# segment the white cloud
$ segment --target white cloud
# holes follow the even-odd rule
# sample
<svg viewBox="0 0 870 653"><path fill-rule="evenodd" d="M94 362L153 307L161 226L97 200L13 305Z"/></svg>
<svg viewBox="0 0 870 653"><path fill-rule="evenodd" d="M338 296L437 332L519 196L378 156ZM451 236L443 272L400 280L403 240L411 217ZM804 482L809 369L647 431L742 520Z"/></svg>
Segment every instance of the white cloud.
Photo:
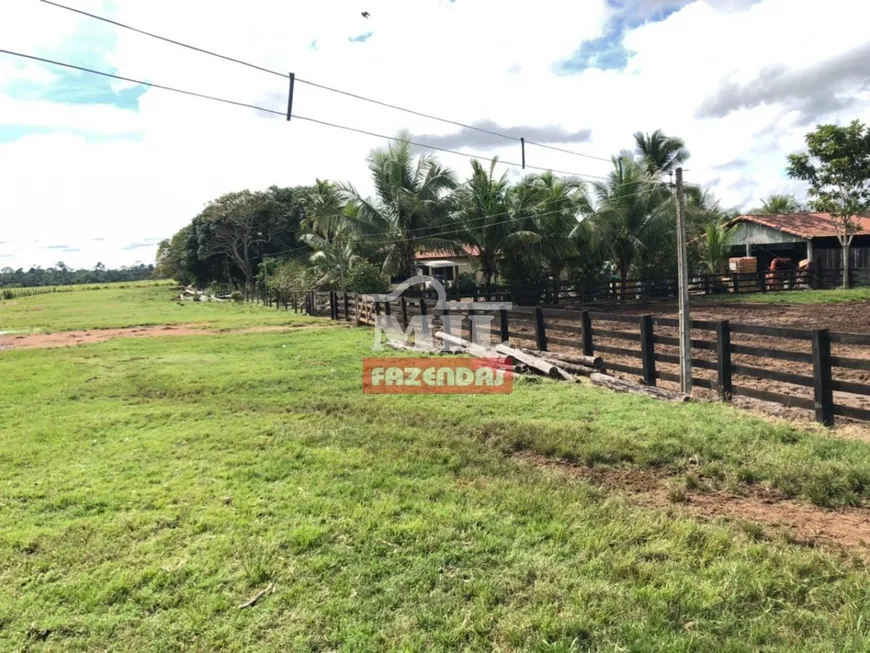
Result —
<svg viewBox="0 0 870 653"><path fill-rule="evenodd" d="M114 19L307 79L467 123L489 120L504 126L555 126L569 133L591 128L591 141L567 147L605 157L631 145L633 131L660 128L684 138L693 154L686 177L695 182L720 180L714 189L726 204L749 201L793 185L781 175L787 153L801 146L804 131L789 104L775 101L705 120L694 117L699 106L726 82L745 85L772 67L808 68L862 45L869 10L851 0L829 0L823 5L792 0L676 2L682 7L663 21L645 24L625 34L625 47L633 54L625 71L589 69L577 75L556 75L555 64L572 55L584 41L601 37L613 12L605 0L546 0L533 5L519 0L374 0L300 4L257 0L241 3L163 0L127 0L115 4ZM61 256L70 265L119 264L150 259L155 247L122 249L131 243L169 236L193 217L207 200L230 190L311 183L315 177L349 180L367 189L366 153L383 142L373 138L153 90L142 94L138 113L107 106L76 106L3 97L13 79L51 84L55 70L0 57L0 115L4 123L52 127L62 130L0 144L0 241L0 265L52 264ZM286 80L111 27L116 37L102 59L122 74L285 110ZM88 52L76 39L93 21L31 0L6 0L0 8L0 40L6 48L70 59ZM337 95L301 83L296 85L295 113L391 135L403 129L426 134L452 134L458 128ZM609 164L529 147L529 163L597 175L606 174ZM832 114L827 119L870 118L870 100L863 98L846 115ZM518 147L509 141L479 154L519 160ZM94 142L80 132L108 136L135 132L141 140ZM69 0L70 4L101 14L107 11L100 0ZM469 167L465 157L442 155L442 160L464 174ZM36 240L67 245L81 252L40 249ZM748 161L747 168L715 169L738 158ZM349 38L370 31L374 34L364 43L351 43Z"/></svg>

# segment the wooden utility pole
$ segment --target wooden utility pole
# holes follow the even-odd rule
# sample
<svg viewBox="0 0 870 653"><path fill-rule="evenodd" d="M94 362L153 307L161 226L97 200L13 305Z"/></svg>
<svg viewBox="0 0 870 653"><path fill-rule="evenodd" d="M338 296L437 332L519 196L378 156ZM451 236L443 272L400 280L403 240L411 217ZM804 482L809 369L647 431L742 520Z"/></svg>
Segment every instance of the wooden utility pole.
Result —
<svg viewBox="0 0 870 653"><path fill-rule="evenodd" d="M680 382L681 392L685 394L691 394L692 390L691 335L691 329L688 288L688 272L684 193L683 188L683 168L676 168L677 210L677 239L678 261L679 311L680 372Z"/></svg>

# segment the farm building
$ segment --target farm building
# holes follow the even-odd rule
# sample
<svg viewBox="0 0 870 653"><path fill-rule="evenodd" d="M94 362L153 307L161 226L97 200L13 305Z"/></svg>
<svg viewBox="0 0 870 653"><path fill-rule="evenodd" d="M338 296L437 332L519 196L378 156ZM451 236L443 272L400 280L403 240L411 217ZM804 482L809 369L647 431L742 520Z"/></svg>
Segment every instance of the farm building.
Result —
<svg viewBox="0 0 870 653"><path fill-rule="evenodd" d="M430 275L440 280L447 287L452 286L461 273L473 274L480 268L477 260L478 250L473 247L465 247L463 252L458 255L450 250L431 250L418 253L415 258L417 268L420 274Z"/></svg>
<svg viewBox="0 0 870 653"><path fill-rule="evenodd" d="M742 215L729 222L733 227L729 237L732 257L752 256L758 258L758 270L767 269L774 258L789 258L795 265L805 259L810 260L815 270L827 280L834 283L842 268L842 248L837 238L837 227L830 215L825 213L795 213L768 215ZM850 267L853 285L870 285L870 217L853 217L859 229L852 242L850 257Z"/></svg>

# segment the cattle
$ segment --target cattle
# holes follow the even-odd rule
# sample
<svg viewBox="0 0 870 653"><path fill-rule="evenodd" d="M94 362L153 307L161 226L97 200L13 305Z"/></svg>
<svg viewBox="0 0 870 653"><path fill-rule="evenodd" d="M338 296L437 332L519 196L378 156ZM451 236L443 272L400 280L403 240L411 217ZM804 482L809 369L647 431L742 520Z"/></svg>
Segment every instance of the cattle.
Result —
<svg viewBox="0 0 870 653"><path fill-rule="evenodd" d="M791 282L796 278L794 272L796 267L789 258L778 257L773 259L770 264L768 273L766 275L766 285L769 290L782 290L791 286Z"/></svg>

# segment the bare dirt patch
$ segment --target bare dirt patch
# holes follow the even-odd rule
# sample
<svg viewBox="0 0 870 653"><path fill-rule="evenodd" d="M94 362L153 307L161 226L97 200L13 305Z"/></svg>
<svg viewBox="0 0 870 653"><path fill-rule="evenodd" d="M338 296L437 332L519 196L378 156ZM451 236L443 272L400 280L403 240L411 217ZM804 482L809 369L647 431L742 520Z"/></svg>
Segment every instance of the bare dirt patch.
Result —
<svg viewBox="0 0 870 653"><path fill-rule="evenodd" d="M112 339L124 337L150 337L173 336L211 335L278 332L326 328L319 325L275 325L222 330L208 329L198 323L173 325L133 327L109 329L99 329L38 334L8 334L0 336L0 350L67 347L104 342Z"/></svg>
<svg viewBox="0 0 870 653"><path fill-rule="evenodd" d="M576 478L581 478L605 489L622 492L635 504L657 508L669 508L687 515L704 519L721 518L742 523L748 522L761 527L760 537L769 537L776 533L781 533L793 541L809 545L824 545L846 550L870 551L870 508L844 508L826 510L808 503L786 499L777 491L763 485L741 487L740 494L718 491L690 490L681 485L679 476L666 470L589 468L564 462L525 452L516 456L524 462ZM680 488L675 499L674 487Z"/></svg>
<svg viewBox="0 0 870 653"><path fill-rule="evenodd" d="M870 301L834 304L781 305L767 304L728 304L712 305L705 303L692 306L692 319L706 321L729 320L733 323L804 329L828 328L832 331L852 333L870 333ZM593 331L618 332L634 338L630 340L599 335L594 336L594 345L640 352L639 326L596 318L596 313L639 315L676 319L676 305L672 302L648 304L638 303L588 305L593 317ZM772 392L805 400L813 400L812 365L807 362L795 362L743 354L732 354L733 364L794 374L804 377L804 385L796 385L776 380L762 379L734 372L734 384L742 387ZM772 349L811 355L811 341L740 333L732 333L732 344L752 347L764 351ZM735 399L735 404L760 412L799 421L812 421L812 413L806 410L741 397ZM694 368L692 376L716 384L716 348L693 348L693 359L707 366ZM579 314L576 320L550 317L546 319L548 336L576 342L580 347L580 337L574 332L561 329L579 326ZM516 339L521 346L534 346L534 330L530 315L511 323L511 330L522 337ZM870 360L870 347L836 343L831 346L833 355L855 359ZM866 384L870 383L870 371L835 367L834 380ZM870 410L870 396L836 391L834 395L837 404ZM602 352L605 362L635 368L642 367L639 357ZM679 355L678 346L657 342L656 353L674 359ZM715 333L710 330L693 329L691 339L715 343ZM659 372L675 375L679 373L678 364L659 360L655 365ZM677 328L655 325L655 335L672 339L678 338ZM693 394L700 399L716 400L717 392L698 387ZM639 368L637 374L613 370L614 375L636 381L640 375ZM658 384L665 389L678 389L678 384L662 379ZM549 348L555 351L568 350L572 348L553 343ZM840 423L850 423L844 418L837 418Z"/></svg>

